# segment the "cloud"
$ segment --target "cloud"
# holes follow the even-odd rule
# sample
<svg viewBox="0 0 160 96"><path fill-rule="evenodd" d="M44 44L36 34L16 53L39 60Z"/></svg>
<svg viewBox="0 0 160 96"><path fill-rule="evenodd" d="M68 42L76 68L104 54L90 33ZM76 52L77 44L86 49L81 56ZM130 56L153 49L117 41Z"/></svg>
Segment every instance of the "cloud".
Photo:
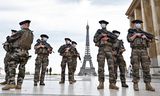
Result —
<svg viewBox="0 0 160 96"><path fill-rule="evenodd" d="M81 2L84 2L89 1L92 5L99 6L113 5L123 5L127 3L133 1L131 0L57 0L58 3L63 4L74 4L72 3L77 4Z"/></svg>
<svg viewBox="0 0 160 96"><path fill-rule="evenodd" d="M122 5L126 4L130 1L131 2L133 0L89 0L91 1L93 5L104 6L109 5ZM115 6L115 7L116 7L117 6Z"/></svg>

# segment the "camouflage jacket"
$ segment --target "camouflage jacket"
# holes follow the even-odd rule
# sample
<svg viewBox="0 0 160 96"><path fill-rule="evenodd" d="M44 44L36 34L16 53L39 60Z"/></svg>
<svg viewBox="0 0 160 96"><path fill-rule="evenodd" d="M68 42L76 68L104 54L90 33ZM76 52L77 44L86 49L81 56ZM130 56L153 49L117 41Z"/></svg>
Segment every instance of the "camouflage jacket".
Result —
<svg viewBox="0 0 160 96"><path fill-rule="evenodd" d="M115 35L108 31L104 29L98 29L94 36L93 43L94 41L95 45L99 47L104 44L111 46L112 46L112 45L115 41L115 40L117 37ZM106 43L104 43L100 40L103 38L102 34L106 34L109 39Z"/></svg>
<svg viewBox="0 0 160 96"><path fill-rule="evenodd" d="M74 48L72 49L73 53L72 51L73 55L74 59L75 58L79 57L79 54L76 48Z"/></svg>
<svg viewBox="0 0 160 96"><path fill-rule="evenodd" d="M35 49L35 54L41 55L40 54L48 55L52 53L52 49L53 49L50 44L45 41L43 41L39 39L38 38L37 42L34 47ZM38 49L38 47L40 44L44 46L45 47L39 47Z"/></svg>
<svg viewBox="0 0 160 96"><path fill-rule="evenodd" d="M122 50L125 50L125 48L123 44L123 41L118 39L117 38L115 43L113 43L113 48L112 48L114 52L115 50L115 55L121 55L122 54Z"/></svg>
<svg viewBox="0 0 160 96"><path fill-rule="evenodd" d="M12 48L19 48L20 46L19 41L21 37L25 31L28 31L33 32L29 29L25 30L27 29L22 29L20 30L15 34L11 36L8 38L7 37L7 42L12 43Z"/></svg>
<svg viewBox="0 0 160 96"><path fill-rule="evenodd" d="M65 44L59 47L61 48L58 49L58 53L59 52L61 56L68 57L72 57L73 55L73 48L71 44ZM69 50L67 52L66 49L69 48Z"/></svg>
<svg viewBox="0 0 160 96"><path fill-rule="evenodd" d="M150 41L146 39L144 39L141 37L136 37L133 41L131 38L134 34L139 33L140 33L142 32L135 29L130 29L128 30L127 39L130 44L131 48L141 48L139 47L144 48L145 48L149 47L149 43Z"/></svg>

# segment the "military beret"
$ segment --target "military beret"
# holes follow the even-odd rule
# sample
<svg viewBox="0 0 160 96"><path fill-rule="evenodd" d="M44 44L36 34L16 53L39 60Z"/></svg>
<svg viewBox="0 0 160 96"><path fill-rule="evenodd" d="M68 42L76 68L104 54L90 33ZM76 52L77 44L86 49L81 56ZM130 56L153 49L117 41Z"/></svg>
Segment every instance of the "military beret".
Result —
<svg viewBox="0 0 160 96"><path fill-rule="evenodd" d="M28 20L23 20L25 21L22 21L18 24L21 25L22 25L26 23L30 23L32 21Z"/></svg>
<svg viewBox="0 0 160 96"><path fill-rule="evenodd" d="M76 45L78 44L74 41L72 41L72 44L76 44Z"/></svg>
<svg viewBox="0 0 160 96"><path fill-rule="evenodd" d="M112 33L116 33L120 34L120 32L116 30L113 30Z"/></svg>
<svg viewBox="0 0 160 96"><path fill-rule="evenodd" d="M13 30L12 28L11 32L16 33L17 31L18 30Z"/></svg>
<svg viewBox="0 0 160 96"><path fill-rule="evenodd" d="M99 22L100 24L105 23L103 24L108 24L110 23L104 20L100 20Z"/></svg>
<svg viewBox="0 0 160 96"><path fill-rule="evenodd" d="M48 35L44 34L41 34L40 37L43 38L44 37L49 38Z"/></svg>
<svg viewBox="0 0 160 96"><path fill-rule="evenodd" d="M143 21L141 20L133 20L132 23L143 23Z"/></svg>
<svg viewBox="0 0 160 96"><path fill-rule="evenodd" d="M69 38L65 38L65 40L67 40L71 42L71 39Z"/></svg>

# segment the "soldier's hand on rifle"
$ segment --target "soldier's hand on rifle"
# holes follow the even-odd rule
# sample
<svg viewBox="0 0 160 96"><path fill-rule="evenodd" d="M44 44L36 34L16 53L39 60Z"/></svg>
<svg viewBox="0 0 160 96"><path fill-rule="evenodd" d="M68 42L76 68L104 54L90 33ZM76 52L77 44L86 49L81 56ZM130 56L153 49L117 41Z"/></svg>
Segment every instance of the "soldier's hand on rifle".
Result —
<svg viewBox="0 0 160 96"><path fill-rule="evenodd" d="M68 52L70 48L66 48L65 52Z"/></svg>
<svg viewBox="0 0 160 96"><path fill-rule="evenodd" d="M49 53L51 54L52 52L52 48L48 48ZM54 52L53 51L53 53L54 53Z"/></svg>
<svg viewBox="0 0 160 96"><path fill-rule="evenodd" d="M101 35L104 37L105 36L107 36L107 34L102 33Z"/></svg>
<svg viewBox="0 0 160 96"><path fill-rule="evenodd" d="M138 37L141 37L143 35L139 33L134 34Z"/></svg>
<svg viewBox="0 0 160 96"><path fill-rule="evenodd" d="M44 48L45 46L41 44L40 43L40 47Z"/></svg>
<svg viewBox="0 0 160 96"><path fill-rule="evenodd" d="M40 45L36 46L33 48L37 49L41 47Z"/></svg>
<svg viewBox="0 0 160 96"><path fill-rule="evenodd" d="M149 39L144 35L142 35L143 40L144 39Z"/></svg>
<svg viewBox="0 0 160 96"><path fill-rule="evenodd" d="M116 53L118 52L114 51L112 53L114 56L118 54Z"/></svg>
<svg viewBox="0 0 160 96"><path fill-rule="evenodd" d="M101 39L103 41L107 41L109 38L106 36Z"/></svg>

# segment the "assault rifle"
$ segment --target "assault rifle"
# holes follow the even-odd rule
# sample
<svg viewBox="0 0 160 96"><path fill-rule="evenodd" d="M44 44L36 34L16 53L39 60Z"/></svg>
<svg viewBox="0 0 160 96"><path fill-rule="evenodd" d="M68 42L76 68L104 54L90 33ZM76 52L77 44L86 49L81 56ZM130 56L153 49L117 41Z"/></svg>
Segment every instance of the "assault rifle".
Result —
<svg viewBox="0 0 160 96"><path fill-rule="evenodd" d="M45 48L50 49L50 53L53 52L54 54L54 51L52 51L52 47L45 41L38 39L37 41L37 45L41 45L40 44L45 46L43 47L47 47Z"/></svg>
<svg viewBox="0 0 160 96"><path fill-rule="evenodd" d="M107 34L107 37L109 37L114 40L117 39L118 36L117 36L113 33L109 31L105 30L102 30L102 33ZM103 36L102 37L103 39Z"/></svg>
<svg viewBox="0 0 160 96"><path fill-rule="evenodd" d="M130 32L134 34L135 33L139 33L143 36L144 34L148 39L153 40L153 39L157 40L159 39L156 39L154 35L148 32L146 32L142 30L138 31L135 29L131 29Z"/></svg>
<svg viewBox="0 0 160 96"><path fill-rule="evenodd" d="M71 46L71 44L68 44L61 46L58 51L60 54L61 56L66 50L66 48L70 48Z"/></svg>

